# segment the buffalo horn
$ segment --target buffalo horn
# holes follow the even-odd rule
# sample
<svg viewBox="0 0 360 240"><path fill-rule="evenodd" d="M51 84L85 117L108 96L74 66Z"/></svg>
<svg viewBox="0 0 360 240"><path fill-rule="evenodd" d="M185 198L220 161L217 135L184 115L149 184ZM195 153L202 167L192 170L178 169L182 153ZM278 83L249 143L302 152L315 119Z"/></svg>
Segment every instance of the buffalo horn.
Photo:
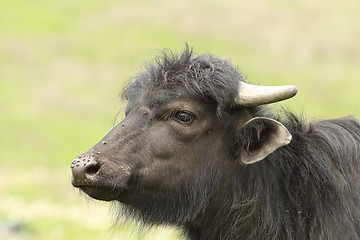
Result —
<svg viewBox="0 0 360 240"><path fill-rule="evenodd" d="M261 105L268 104L285 100L290 98L296 95L298 90L296 86L287 85L281 86L262 86L252 85L242 81L239 81L239 91L238 96L235 101L237 105L248 107L256 106Z"/></svg>

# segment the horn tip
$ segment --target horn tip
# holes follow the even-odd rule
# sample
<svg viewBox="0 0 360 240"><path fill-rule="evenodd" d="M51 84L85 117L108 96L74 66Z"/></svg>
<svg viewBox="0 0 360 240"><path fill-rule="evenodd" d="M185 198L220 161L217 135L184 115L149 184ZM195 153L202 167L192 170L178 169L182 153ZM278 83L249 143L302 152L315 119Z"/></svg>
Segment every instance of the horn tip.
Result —
<svg viewBox="0 0 360 240"><path fill-rule="evenodd" d="M289 95L291 95L291 97L295 96L298 92L298 88L297 87L292 85L288 85Z"/></svg>

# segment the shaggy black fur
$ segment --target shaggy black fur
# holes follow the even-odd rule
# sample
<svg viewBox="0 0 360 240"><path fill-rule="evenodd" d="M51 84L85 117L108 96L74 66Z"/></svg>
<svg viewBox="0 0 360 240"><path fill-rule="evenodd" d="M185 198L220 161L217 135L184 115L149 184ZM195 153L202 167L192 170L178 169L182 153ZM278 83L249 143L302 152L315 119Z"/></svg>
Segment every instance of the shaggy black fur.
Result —
<svg viewBox="0 0 360 240"><path fill-rule="evenodd" d="M231 229L233 234L229 239L281 239L360 239L360 187L359 183L360 175L359 163L360 159L360 122L350 118L327 120L311 123L305 123L288 113L287 118L283 121L293 136L292 144L278 150L259 163L244 167L239 167L239 173L236 177L237 188L234 192L233 199L241 199L237 209L237 222ZM230 204L227 209L235 209Z"/></svg>
<svg viewBox="0 0 360 240"><path fill-rule="evenodd" d="M186 98L195 97L207 100L212 99L216 101L219 115L226 109L233 106L233 100L237 94L239 81L246 81L239 71L227 61L221 59L215 58L210 55L200 55L194 58L192 50L186 47L182 54L179 56L169 50L164 52L162 57L156 59L154 64L148 63L147 70L136 77L134 82L129 85L124 91L123 95L130 103L135 103L145 98L153 100L149 107L156 107L156 105L161 104L171 99L178 98ZM144 98L139 99L142 95ZM149 96L151 94L156 96Z"/></svg>
<svg viewBox="0 0 360 240"><path fill-rule="evenodd" d="M220 239L224 240L245 239L249 240L286 239L354 239L360 239L360 122L352 118L325 120L308 123L286 111L278 118L265 107L255 107L247 110L254 116L270 117L282 122L293 135L292 143L279 149L261 162L250 165L238 164L233 176L233 185L228 189L220 189L219 180L225 173L215 166L204 166L203 171L197 173L198 178L196 184L189 185L187 189L175 189L171 192L162 193L155 199L148 199L127 208L128 212L141 218L146 222L152 224L175 224L186 229L191 239ZM214 101L217 105L217 113L223 122L224 134L230 138L229 157L231 161L238 161L234 148L237 144L248 143L254 137L248 134L236 135L234 125L237 121L232 117L245 109L235 109L232 101L237 94L238 81L245 81L237 69L228 62L207 55L193 56L192 51L187 48L180 57L168 52L154 64L148 65L147 71L142 73L123 92L129 103L128 108L145 99L154 99L148 104L154 107L170 99L195 97L208 101ZM254 135L259 135L263 127L260 123L255 129Z"/></svg>

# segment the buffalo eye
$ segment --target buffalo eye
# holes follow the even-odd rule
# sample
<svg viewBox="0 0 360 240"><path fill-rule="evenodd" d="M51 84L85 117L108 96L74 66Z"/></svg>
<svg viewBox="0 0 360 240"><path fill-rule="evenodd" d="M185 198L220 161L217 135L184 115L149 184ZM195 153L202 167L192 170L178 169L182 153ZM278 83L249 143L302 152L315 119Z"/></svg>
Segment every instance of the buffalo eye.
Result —
<svg viewBox="0 0 360 240"><path fill-rule="evenodd" d="M180 111L176 112L173 116L173 120L174 120L180 123L185 124L191 124L194 120L195 119L193 115L189 113L183 111Z"/></svg>

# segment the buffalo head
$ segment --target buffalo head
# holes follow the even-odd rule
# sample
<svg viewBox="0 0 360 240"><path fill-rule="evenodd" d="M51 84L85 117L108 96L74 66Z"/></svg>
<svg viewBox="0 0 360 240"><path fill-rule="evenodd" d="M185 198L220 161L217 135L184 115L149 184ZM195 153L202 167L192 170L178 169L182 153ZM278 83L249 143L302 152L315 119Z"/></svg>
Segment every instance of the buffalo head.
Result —
<svg viewBox="0 0 360 240"><path fill-rule="evenodd" d="M272 118L261 116L262 108L257 106L287 99L295 95L297 90L294 86L269 87L255 86L247 83L237 69L225 61L205 55L193 57L191 51L187 50L180 56L166 55L142 73L125 89L124 94L128 102L125 112L125 118L111 130L100 142L77 158L71 165L73 175L72 184L93 198L108 201L115 200L123 203L143 218L153 223L182 223L191 222L209 208L214 208L218 199L225 196L233 186L234 174L249 165L260 161L280 147L291 142L291 135L284 125Z"/></svg>

